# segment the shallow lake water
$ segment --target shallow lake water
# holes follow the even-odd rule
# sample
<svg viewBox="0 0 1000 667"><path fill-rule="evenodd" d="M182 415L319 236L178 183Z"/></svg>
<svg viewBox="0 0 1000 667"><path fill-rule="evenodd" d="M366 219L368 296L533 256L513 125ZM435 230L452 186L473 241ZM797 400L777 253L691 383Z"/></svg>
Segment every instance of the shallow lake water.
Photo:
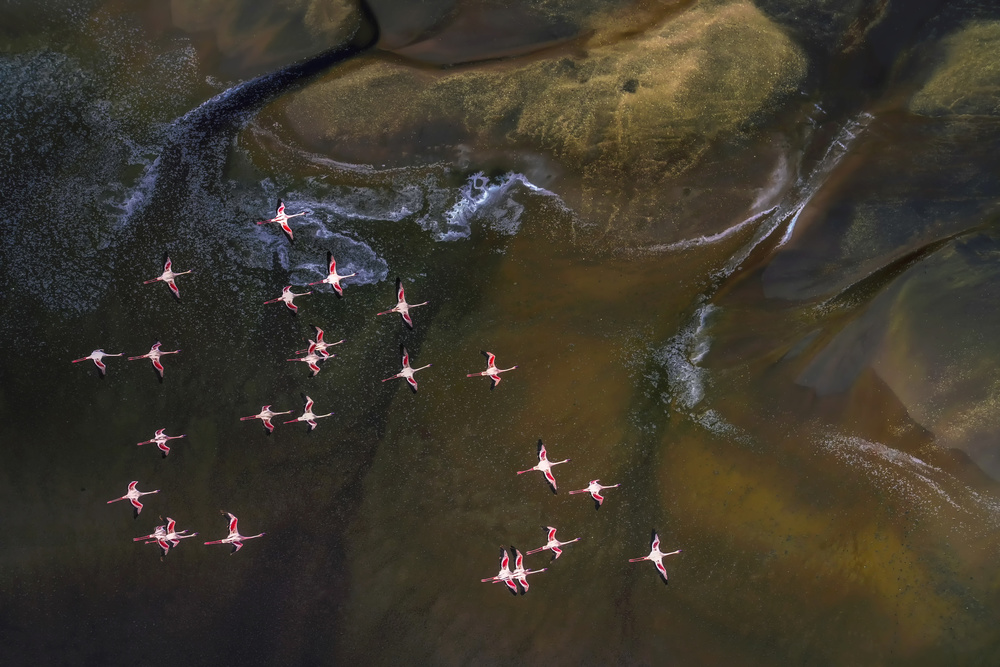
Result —
<svg viewBox="0 0 1000 667"><path fill-rule="evenodd" d="M909 14L887 3L706 2L426 3L373 2L370 15L345 2L229 3L69 0L10 4L0 11L0 170L5 201L0 249L0 641L9 664L155 664L179 658L197 664L995 664L1000 652L1000 583L994 558L1000 543L998 319L998 119L986 86L960 98L974 113L927 112L970 24L977 44L990 38L1000 14L988 3L918 3ZM640 73L622 85L620 111L644 84L645 61L629 59L661 42L684 52L689 34L707 34L708 53L719 53L747 20L786 36L776 67L796 81L739 118L696 119L663 144L670 160L633 146L617 164L613 131L583 151L557 135L521 131L539 100L496 98L500 83L529 95L535 75L600 80L617 57ZM523 597L479 580L495 575L499 548L535 549L545 543L544 525L578 541L552 562L547 552L526 556L531 588ZM318 428L239 421L267 404L300 415L306 395L315 400ZM161 557L157 546L133 543L169 516L199 535ZM106 358L107 376L77 359L97 348L136 357L160 340L167 351L162 381L147 361ZM316 376L290 358L314 336L314 325L339 344ZM229 546L203 546L227 534L222 510L239 516L242 533L266 532L229 557ZM356 115L336 142L321 106L352 85L358 94L328 116ZM531 468L540 438L556 461L557 494ZM343 299L321 284L329 251L347 278ZM411 331L392 313L398 276L415 308ZM266 220L280 197L293 214L294 243ZM654 529L662 540L669 585L644 561ZM138 517L125 502L108 505L135 479L149 494ZM421 370L416 394L398 379L401 344ZM179 271L180 300L156 282L166 253ZM168 458L140 443L161 427L174 436ZM482 350L496 353L503 382L465 376L485 368ZM613 485L600 509L579 490L594 478ZM286 284L301 293L298 314L272 303ZM638 107L616 131L624 146L647 112ZM417 80L431 92L393 113ZM614 117L595 93L593 117ZM363 127L398 114L399 125ZM722 92L754 84L726 80ZM691 69L717 66L692 56ZM359 26L351 47L336 47Z"/></svg>

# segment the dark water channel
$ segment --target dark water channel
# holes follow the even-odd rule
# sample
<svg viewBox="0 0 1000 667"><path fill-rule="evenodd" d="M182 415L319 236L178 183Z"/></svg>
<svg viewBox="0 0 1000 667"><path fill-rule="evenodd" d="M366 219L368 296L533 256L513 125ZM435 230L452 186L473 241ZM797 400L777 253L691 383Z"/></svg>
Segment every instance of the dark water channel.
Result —
<svg viewBox="0 0 1000 667"><path fill-rule="evenodd" d="M995 664L1000 657L1000 583L994 557L1000 544L1000 321L995 306L1000 284L1000 79L995 75L1000 13L991 3L789 2L372 2L372 10L324 0L285 3L67 0L9 3L0 10L0 291L0 640L5 664L639 664ZM573 543L558 561L529 555L531 592L517 597L479 580L495 574L497 546L540 547L548 524ZM315 400L319 426L279 425L269 437L259 423L239 421L267 404L299 414L306 394ZM161 382L148 362L109 358L106 378L78 359L96 348L140 356L157 340L170 351ZM317 376L287 360L311 338L315 324L340 344ZM160 558L156 547L132 543L169 516L199 535ZM237 553L201 542L225 537L224 510L239 516L241 533L267 532ZM392 306L397 275L414 303L414 329L376 313ZM627 562L648 552L651 528L661 536L671 583L664 587L651 564ZM532 472L539 437L557 461L558 495ZM417 394L395 379L402 343L421 370ZM348 278L342 300L321 285L328 250ZM481 377L484 349L513 370L493 392ZM106 504L134 480L151 494L138 518L126 503ZM293 213L294 244L266 220L279 196ZM595 478L614 485L598 512L588 497L567 494ZM164 252L173 259L182 298L147 280L161 273ZM178 435L167 458L141 442L159 428ZM287 284L305 295L296 316L273 300Z"/></svg>

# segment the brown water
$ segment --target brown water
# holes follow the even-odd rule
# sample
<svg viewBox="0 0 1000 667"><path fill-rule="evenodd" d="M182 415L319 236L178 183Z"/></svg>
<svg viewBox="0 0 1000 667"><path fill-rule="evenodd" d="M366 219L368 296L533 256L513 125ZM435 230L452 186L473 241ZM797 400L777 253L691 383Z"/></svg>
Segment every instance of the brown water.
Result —
<svg viewBox="0 0 1000 667"><path fill-rule="evenodd" d="M998 540L996 329L998 123L994 113L926 114L912 95L948 89L934 74L942 38L974 20L989 40L996 10L977 2L809 9L790 3L520 3L430 3L420 9L373 2L387 48L318 73L319 66L238 82L327 49L337 27L315 18L337 4L191 3L94 2L11 5L0 46L6 215L0 255L3 318L0 327L0 637L10 664L155 664L174 654L199 664L994 664L998 653ZM499 80L534 95L529 73L583 72L598 56L612 62L664 21L689 21L676 44L704 31L729 37L732 17L790 36L780 50L805 62L796 92L773 96L750 119L699 121L664 143L677 161L651 171L651 154L621 139L629 162L614 168L615 147L601 142L593 165L556 137L533 145L530 132L406 120L440 108L452 119L477 118ZM375 119L422 76L435 87L371 144L364 129L329 142L326 118L302 119L353 77L383 82L329 112ZM479 580L495 573L498 546L541 547L546 524L572 543L557 562L533 554L530 593L517 597ZM238 514L243 533L267 532L235 555L190 539L160 561L154 547L132 543L168 515L206 540L224 537L220 509ZM350 273L343 300L319 291L298 301L300 316L263 303L287 285L319 280L328 249ZM155 339L175 350L159 383L147 364L109 358L107 378L69 361L97 348L141 355ZM266 404L298 413L305 393L316 399L317 430L280 425L273 435L239 419ZM312 335L311 323L346 341L317 377L285 360ZM309 214L291 245L273 228L256 226L278 199ZM373 314L392 306L394 277L405 280L416 328ZM159 489L136 520L122 504L105 505L135 478L141 489ZM671 584L664 586L649 563L626 562L648 552L651 528L662 537ZM539 437L560 465L555 496L531 467ZM161 285L140 285L158 273L164 250L182 271L180 303ZM166 459L134 444L162 428L184 434ZM422 370L416 395L396 380L401 342ZM500 367L518 366L491 392L479 350L495 351ZM612 485L603 508L570 491L595 478ZM502 101L537 120L537 99ZM438 71L435 62L474 63Z"/></svg>

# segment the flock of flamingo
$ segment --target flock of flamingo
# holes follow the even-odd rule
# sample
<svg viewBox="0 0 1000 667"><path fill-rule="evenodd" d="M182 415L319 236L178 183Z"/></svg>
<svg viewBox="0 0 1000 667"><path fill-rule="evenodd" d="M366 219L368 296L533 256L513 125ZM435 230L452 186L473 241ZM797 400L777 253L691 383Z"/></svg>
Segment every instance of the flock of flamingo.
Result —
<svg viewBox="0 0 1000 667"><path fill-rule="evenodd" d="M529 570L524 567L524 555L512 545L509 550L500 548L500 569L497 575L481 580L490 583L504 583L512 594L525 594L529 588L527 577L548 569ZM159 545L163 557L183 539L197 536L187 530L177 531L175 519L166 516L166 523L155 527L153 533L133 539L137 542ZM326 342L322 328L311 325L317 334L306 349L294 352L305 355L287 360L307 363L314 377L320 370L320 363L334 356L328 349L346 341ZM536 471L542 472L553 493L557 493L558 486L552 471L553 466L569 462L569 458L559 461L550 461L544 444L540 439L537 444L538 463L527 470L516 471L518 475ZM204 542L205 545L220 544L232 545L231 555L239 551L246 540L262 537L265 533L249 536L239 534L237 517L231 513L223 511L228 520L229 535L222 539ZM409 310L430 303L409 304L406 300L402 280L396 277L397 302L395 306L376 315L399 313L407 328L415 327ZM664 584L669 581L662 559L666 556L678 554L682 551L661 552L659 536L653 530L650 554L628 562L653 561ZM404 378L414 393L419 389L414 374L433 365L429 364L416 368L411 366L409 353L404 345L400 345L402 370L384 381ZM328 276L309 285L329 284L338 297L343 297L344 289L341 282L358 274L339 275L333 253L328 253ZM517 366L502 369L497 367L495 354L483 350L487 367L482 372L468 373L466 377L487 377L491 379L491 390L501 383L501 373L515 370ZM551 562L563 555L561 547L579 541L580 537L564 542L557 540L555 527L545 526L547 543L526 553L552 552ZM166 256L162 275L143 283L165 282L176 300L181 298L175 278L193 271L174 272L170 258ZM162 382L165 371L160 359L163 355L177 354L182 350L162 351L157 341L145 355L127 357L129 361L149 359ZM295 237L288 221L292 217L307 215L308 211L287 215L283 201L278 200L275 217L256 224L278 223L291 242ZM140 500L141 496L159 493L159 489L145 492L137 490L138 481L131 481L125 495L106 502L130 501L137 518L144 506ZM570 495L588 493L594 501L596 510L601 507L605 499L601 492L606 489L618 488L621 484L603 485L595 478L585 488L569 491ZM303 414L282 423L287 424L305 422L311 432L317 425L317 420L334 414L314 414L314 401L306 395ZM293 411L273 411L271 405L264 405L259 413L241 418L241 421L260 420L269 435L274 431L273 417L287 415ZM172 436L159 429L152 438L136 445L155 444L165 458L171 450L167 443L171 440L185 438L185 434ZM98 348L88 356L71 361L75 363L92 360L103 378L107 371L105 357L121 357L123 353L107 353ZM284 303L294 314L299 310L293 300L313 292L294 293L290 284L284 288L281 296L263 303ZM514 562L514 569L510 568L511 558Z"/></svg>

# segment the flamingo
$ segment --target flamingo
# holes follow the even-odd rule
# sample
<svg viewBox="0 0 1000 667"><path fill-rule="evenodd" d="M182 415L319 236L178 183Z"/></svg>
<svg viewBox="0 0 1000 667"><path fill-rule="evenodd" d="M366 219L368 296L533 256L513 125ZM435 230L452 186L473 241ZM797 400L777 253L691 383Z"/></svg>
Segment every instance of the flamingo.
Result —
<svg viewBox="0 0 1000 667"><path fill-rule="evenodd" d="M305 211L298 213L289 215L285 213L285 206L282 200L278 199L275 217L265 221L257 222L258 226L271 223L278 223L286 234L291 242L294 240L292 231L288 223L288 218L306 215L309 211Z"/></svg>
<svg viewBox="0 0 1000 667"><path fill-rule="evenodd" d="M531 574L543 572L548 568L543 568L539 570L526 570L523 565L523 554L512 545L510 548L515 555L515 569L511 571L511 576L521 586L521 595L526 594L529 589L529 585L527 581L527 576Z"/></svg>
<svg viewBox="0 0 1000 667"><path fill-rule="evenodd" d="M338 297L343 297L343 288L340 283L343 279L356 276L357 272L345 275L338 275L337 270L336 261L333 256L332 252L328 252L328 274L323 280L311 283L308 285L330 284L334 289Z"/></svg>
<svg viewBox="0 0 1000 667"><path fill-rule="evenodd" d="M238 531L238 520L236 516L231 513L223 511L222 514L228 516L229 522L229 534L226 538L219 540L205 542L204 545L219 544L231 544L235 546L230 555L234 554L242 548L244 540L257 538L262 536L266 533L262 533L252 536L243 536Z"/></svg>
<svg viewBox="0 0 1000 667"><path fill-rule="evenodd" d="M383 315L398 312L404 321L411 330L414 326L409 311L411 308L415 308L421 306L426 305L430 302L425 302L417 304L408 304L405 299L404 289L401 280L398 276L396 280L397 298L397 304L389 310L377 313L377 315Z"/></svg>
<svg viewBox="0 0 1000 667"><path fill-rule="evenodd" d="M72 363L77 363L92 359L103 377L106 372L106 365L101 361L105 357L118 357L123 356L123 353L112 354L103 352L103 349L97 349L87 356L82 358L73 360Z"/></svg>
<svg viewBox="0 0 1000 667"><path fill-rule="evenodd" d="M159 525L155 527L154 532L148 535L135 538L132 538L134 542L144 541L145 543L158 542L164 538L167 534L166 525ZM164 549L165 554L169 546L168 544Z"/></svg>
<svg viewBox="0 0 1000 667"><path fill-rule="evenodd" d="M638 558L629 559L629 562L652 561L655 565L663 582L668 585L668 577L666 569L662 562L663 557L681 553L681 549L666 553L659 551L660 540L655 530L653 530L651 538L651 552L646 556Z"/></svg>
<svg viewBox="0 0 1000 667"><path fill-rule="evenodd" d="M496 576L480 580L485 583L494 583L503 582L515 597L518 593L518 589L513 579L511 570L509 568L509 555L505 549L501 546L500 551L500 570Z"/></svg>
<svg viewBox="0 0 1000 667"><path fill-rule="evenodd" d="M551 488L553 493L557 493L557 483L551 471L552 466L568 462L572 459L567 458L561 461L554 461L550 462L547 458L546 448L540 438L537 444L537 450L539 462L533 467L526 470L518 471L518 475L524 474L536 470L543 473Z"/></svg>
<svg viewBox="0 0 1000 667"><path fill-rule="evenodd" d="M156 490L148 492L141 492L137 490L137 481L131 481L128 486L128 492L122 497L107 501L107 504L109 504L123 500L129 500L135 509L137 515L142 512L143 504L139 500L139 496L158 493L160 490Z"/></svg>
<svg viewBox="0 0 1000 667"><path fill-rule="evenodd" d="M556 527L547 526L542 529L547 531L547 542L543 547L525 552L529 555L540 552L544 550L551 550L553 553L552 560L559 558L562 554L560 547L580 540L582 538L578 537L566 542L559 541L556 537Z"/></svg>
<svg viewBox="0 0 1000 667"><path fill-rule="evenodd" d="M189 530L175 531L176 521L169 517L166 517L166 525L157 526L153 534L133 539L139 541L146 540L145 544L157 543L162 550L162 554L165 556L171 547L176 548L180 543L181 539L197 536L197 533L187 534Z"/></svg>
<svg viewBox="0 0 1000 667"><path fill-rule="evenodd" d="M328 348L344 343L345 339L332 343L328 343L324 341L324 331L315 325L309 325L313 327L316 332L316 341L309 340L310 344L315 344L315 350L325 358L337 355L326 352ZM294 353L299 354L307 352L307 350L299 350Z"/></svg>
<svg viewBox="0 0 1000 667"><path fill-rule="evenodd" d="M163 453L164 458L168 455L171 448L166 444L169 440L183 438L187 435L171 436L165 435L165 429L160 429L155 432L153 439L137 443L137 446L141 446L147 444L156 444L157 446Z"/></svg>
<svg viewBox="0 0 1000 667"><path fill-rule="evenodd" d="M163 378L164 372L164 368L159 360L162 355L175 354L181 352L180 349L173 351L166 352L160 350L161 342L156 342L147 354L134 357L128 357L129 361L149 358L161 378Z"/></svg>
<svg viewBox="0 0 1000 667"><path fill-rule="evenodd" d="M164 270L160 276L150 280L144 281L144 284L150 284L159 281L165 282L168 286L176 298L180 300L180 293L174 279L178 276L192 273L192 270L177 272L172 272L172 263L169 256L165 257Z"/></svg>
<svg viewBox="0 0 1000 667"><path fill-rule="evenodd" d="M311 411L314 404L313 400L308 396L306 396L306 402L303 414L298 418L284 422L286 424L298 422L305 422L309 424L309 431L312 431L317 425L315 420L331 416L333 412L322 415L316 415Z"/></svg>
<svg viewBox="0 0 1000 667"><path fill-rule="evenodd" d="M599 480L591 480L587 488L579 490L570 491L569 494L590 493L595 501L596 509L599 509L605 499L600 493L601 489L606 489L619 487L621 484L617 484L609 486L604 486L599 483Z"/></svg>
<svg viewBox="0 0 1000 667"><path fill-rule="evenodd" d="M287 359L287 361L298 361L307 363L312 371L312 376L315 376L320 370L318 363L326 359L329 355L322 357L316 354L316 344L311 342L306 355L300 358Z"/></svg>
<svg viewBox="0 0 1000 667"><path fill-rule="evenodd" d="M498 369L495 363L496 356L492 352L483 351L481 352L487 359L487 366L486 370L478 373L473 373L467 374L467 377L474 377L487 376L491 378L492 382L491 389L495 388L501 381L500 373L510 371L519 367L515 366L505 369Z"/></svg>
<svg viewBox="0 0 1000 667"><path fill-rule="evenodd" d="M241 421L246 421L256 419L260 419L269 434L274 431L274 426L271 421L271 418L278 415L291 414L292 411L275 412L270 409L272 405L264 405L259 414L243 417L241 417Z"/></svg>
<svg viewBox="0 0 1000 667"><path fill-rule="evenodd" d="M292 286L290 285L284 288L281 296L275 299L264 301L265 305L268 304L280 302L284 302L287 307L294 312L297 312L298 308L293 302L294 298L310 294L313 293L310 291L299 294L297 294L291 291Z"/></svg>
<svg viewBox="0 0 1000 667"><path fill-rule="evenodd" d="M405 378L414 393L416 393L418 388L418 384L414 377L415 372L431 367L433 364L428 364L422 367L416 368L411 367L408 353L405 346L401 345L400 348L402 359L402 370L397 374L381 381L384 382L394 379L401 378Z"/></svg>

